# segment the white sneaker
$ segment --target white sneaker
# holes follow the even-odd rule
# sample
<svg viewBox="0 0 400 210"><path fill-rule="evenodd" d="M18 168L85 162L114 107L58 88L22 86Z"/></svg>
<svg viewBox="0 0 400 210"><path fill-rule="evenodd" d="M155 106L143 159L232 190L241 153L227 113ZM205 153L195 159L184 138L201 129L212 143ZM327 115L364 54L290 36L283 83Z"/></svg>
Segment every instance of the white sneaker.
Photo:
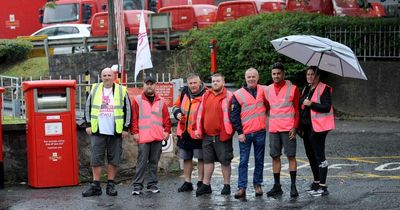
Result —
<svg viewBox="0 0 400 210"><path fill-rule="evenodd" d="M142 192L142 188L138 186L135 186L132 192L132 195L140 195Z"/></svg>
<svg viewBox="0 0 400 210"><path fill-rule="evenodd" d="M152 186L148 186L147 189L153 193L159 193L160 191L158 187L156 186L158 185L150 185Z"/></svg>

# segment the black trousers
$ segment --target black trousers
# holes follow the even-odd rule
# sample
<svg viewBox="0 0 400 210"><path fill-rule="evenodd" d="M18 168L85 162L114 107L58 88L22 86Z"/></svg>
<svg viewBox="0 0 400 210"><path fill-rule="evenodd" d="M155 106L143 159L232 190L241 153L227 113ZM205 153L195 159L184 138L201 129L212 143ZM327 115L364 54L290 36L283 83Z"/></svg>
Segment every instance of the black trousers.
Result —
<svg viewBox="0 0 400 210"><path fill-rule="evenodd" d="M328 164L326 160L325 151L325 145L326 137L328 132L314 132L310 126L307 126L302 129L304 133L303 139L306 153L310 166L312 170L314 181L318 181L322 184L326 184L326 181L328 169Z"/></svg>

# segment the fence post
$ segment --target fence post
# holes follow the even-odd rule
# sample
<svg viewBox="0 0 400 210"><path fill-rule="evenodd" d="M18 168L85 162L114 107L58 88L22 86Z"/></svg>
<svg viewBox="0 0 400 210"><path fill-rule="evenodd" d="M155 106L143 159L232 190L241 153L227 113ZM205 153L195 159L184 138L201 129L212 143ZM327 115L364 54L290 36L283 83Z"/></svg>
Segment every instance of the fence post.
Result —
<svg viewBox="0 0 400 210"><path fill-rule="evenodd" d="M86 87L85 85L86 99L87 99L89 95L90 89L90 77L89 72L90 71L86 70L84 79L85 81Z"/></svg>

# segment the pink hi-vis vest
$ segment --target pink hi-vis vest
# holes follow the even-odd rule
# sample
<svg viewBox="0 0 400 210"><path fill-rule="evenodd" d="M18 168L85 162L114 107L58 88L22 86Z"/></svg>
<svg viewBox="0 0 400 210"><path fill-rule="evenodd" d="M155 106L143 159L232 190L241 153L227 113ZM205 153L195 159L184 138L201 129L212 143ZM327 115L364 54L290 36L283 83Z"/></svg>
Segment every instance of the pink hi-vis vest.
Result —
<svg viewBox="0 0 400 210"><path fill-rule="evenodd" d="M229 116L229 104L231 104L232 96L233 98L233 93L227 90L226 91L226 97L222 100L221 107L223 111L224 126L226 134L230 136L233 132L233 130L231 122ZM203 95L202 100L198 113L198 116L196 124L197 124L197 131L203 138L203 135L202 122L201 122L203 114L204 106L204 101L205 97L209 95L214 93L207 93L207 92Z"/></svg>
<svg viewBox="0 0 400 210"><path fill-rule="evenodd" d="M274 84L269 85L265 89L265 96L268 101L270 106L269 121L269 132L283 132L290 131L294 127L295 119L295 110L293 106L293 102L295 93L296 86L289 81L285 79L285 85L281 89L277 96L276 94Z"/></svg>
<svg viewBox="0 0 400 210"><path fill-rule="evenodd" d="M138 144L142 144L149 143L155 141L163 141L163 117L162 115L163 103L162 99L156 100L151 105L149 101L142 99L142 94L135 97L139 107L139 120L138 124L139 130L139 139Z"/></svg>
<svg viewBox="0 0 400 210"><path fill-rule="evenodd" d="M316 132L322 132L331 130L335 129L334 118L333 112L333 108L331 105L330 111L327 113L320 113L310 109L311 119L313 130ZM327 85L323 83L319 82L311 98L311 102L320 103L320 98L324 91ZM332 87L331 90L332 92Z"/></svg>
<svg viewBox="0 0 400 210"><path fill-rule="evenodd" d="M186 123L184 124L180 122L178 122L177 130L176 132L177 136L181 136L181 138L183 133L186 129L190 135L192 139L196 139L194 130L197 128L196 123L198 114L198 110L201 102L202 96L194 97L196 98L191 99L186 95L188 94L184 94L184 98L183 98L180 106L181 110L182 113L185 118Z"/></svg>
<svg viewBox="0 0 400 210"><path fill-rule="evenodd" d="M241 106L241 118L243 129L243 134L248 134L265 129L266 127L266 109L264 103L264 96L263 89L261 85L257 85L257 95L255 99L246 89L242 88L234 92L234 95Z"/></svg>

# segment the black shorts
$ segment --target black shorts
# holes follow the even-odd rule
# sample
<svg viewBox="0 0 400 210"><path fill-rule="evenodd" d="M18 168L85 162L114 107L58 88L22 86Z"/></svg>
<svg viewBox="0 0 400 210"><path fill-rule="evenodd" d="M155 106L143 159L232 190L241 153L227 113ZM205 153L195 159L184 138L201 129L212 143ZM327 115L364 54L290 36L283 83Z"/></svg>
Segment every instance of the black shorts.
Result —
<svg viewBox="0 0 400 210"><path fill-rule="evenodd" d="M281 156L282 152L282 146L284 149L284 154L288 157L295 157L296 155L296 140L289 140L289 132L278 132L276 133L269 133L270 151L270 156L274 158L275 157Z"/></svg>
<svg viewBox="0 0 400 210"><path fill-rule="evenodd" d="M233 154L232 139L227 140L222 142L219 140L219 136L215 136L215 137L205 135L202 146L203 146L203 157L204 163L210 163L219 162L223 165L228 165L230 164L232 159L233 159Z"/></svg>

